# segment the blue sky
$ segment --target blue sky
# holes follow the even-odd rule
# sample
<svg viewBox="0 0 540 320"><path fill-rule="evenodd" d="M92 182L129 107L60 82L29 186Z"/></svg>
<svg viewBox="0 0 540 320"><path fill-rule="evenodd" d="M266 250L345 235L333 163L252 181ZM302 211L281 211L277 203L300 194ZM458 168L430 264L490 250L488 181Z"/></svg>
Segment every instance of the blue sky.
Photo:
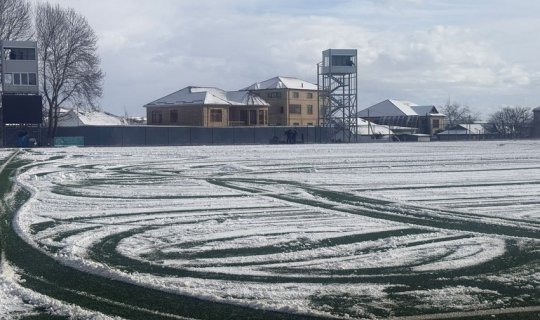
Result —
<svg viewBox="0 0 540 320"><path fill-rule="evenodd" d="M466 104L485 116L502 106L513 105L532 107L540 106L540 58L540 41L536 40L540 32L540 1L530 0L468 0L343 0L339 1L275 0L201 0L197 1L157 0L144 2L132 0L54 0L62 5L71 7L86 16L98 35L102 67L106 74L104 96L101 103L105 110L119 114L144 115L144 104L189 85L214 86L229 90L238 89L278 75L293 76L316 82L316 64L321 58L321 52L328 48L357 48L359 53L359 109L364 108L388 98L412 101L421 104L443 105L448 99Z"/></svg>

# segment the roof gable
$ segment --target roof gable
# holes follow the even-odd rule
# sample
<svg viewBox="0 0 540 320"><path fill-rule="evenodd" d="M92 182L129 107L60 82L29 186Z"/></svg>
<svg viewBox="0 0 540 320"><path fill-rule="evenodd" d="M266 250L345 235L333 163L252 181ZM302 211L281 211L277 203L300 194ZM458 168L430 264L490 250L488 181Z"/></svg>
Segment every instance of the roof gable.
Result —
<svg viewBox="0 0 540 320"><path fill-rule="evenodd" d="M126 125L126 121L120 117L103 111L97 111L87 110L79 109L81 110L71 109L61 109L58 121L58 125L62 127L79 126L111 126Z"/></svg>
<svg viewBox="0 0 540 320"><path fill-rule="evenodd" d="M405 101L392 100L388 99L374 105L359 112L358 115L360 117L370 117L393 116L412 116L419 115L411 107L417 105L411 102Z"/></svg>
<svg viewBox="0 0 540 320"><path fill-rule="evenodd" d="M411 108L419 115L435 114L439 114L439 112L435 106L431 105L432 106L412 106Z"/></svg>
<svg viewBox="0 0 540 320"><path fill-rule="evenodd" d="M267 106L269 104L261 98L247 91L230 91L228 92L218 88L210 87L192 87L190 86L159 99L145 105L145 107L160 106L171 106L194 105L246 105Z"/></svg>
<svg viewBox="0 0 540 320"><path fill-rule="evenodd" d="M227 100L232 102L237 105L243 105L264 106L269 106L269 105L265 100L258 96L249 92L250 91L231 91L226 93Z"/></svg>
<svg viewBox="0 0 540 320"><path fill-rule="evenodd" d="M261 82L257 82L241 90L258 90L281 89L308 90L316 90L318 89L317 85L307 81L296 78L290 77L285 77L279 76Z"/></svg>
<svg viewBox="0 0 540 320"><path fill-rule="evenodd" d="M388 99L374 105L359 112L357 116L364 117L368 117L397 116L424 116L428 114L441 115L434 105L420 106L412 102Z"/></svg>
<svg viewBox="0 0 540 320"><path fill-rule="evenodd" d="M168 105L191 104L203 104L206 98L206 93L202 92L196 93L191 91L191 87L187 87L168 95L147 104L144 106L161 106Z"/></svg>

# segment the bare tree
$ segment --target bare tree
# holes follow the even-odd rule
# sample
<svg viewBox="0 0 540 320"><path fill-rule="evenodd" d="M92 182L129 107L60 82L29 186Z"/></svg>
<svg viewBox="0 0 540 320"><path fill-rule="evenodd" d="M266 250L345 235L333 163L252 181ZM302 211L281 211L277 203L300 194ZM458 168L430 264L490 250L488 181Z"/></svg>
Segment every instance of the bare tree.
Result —
<svg viewBox="0 0 540 320"><path fill-rule="evenodd" d="M83 103L93 109L97 109L95 102L102 94L102 82L104 75L99 66L100 60L97 54L97 38L93 30L85 18L73 10L46 3L37 5L36 20L36 25L40 62L41 85L48 113L48 137L49 141L54 137L58 122L59 109L67 102L76 103Z"/></svg>
<svg viewBox="0 0 540 320"><path fill-rule="evenodd" d="M31 12L31 6L29 2L25 0L0 0L0 40L29 40L33 35Z"/></svg>
<svg viewBox="0 0 540 320"><path fill-rule="evenodd" d="M479 113L474 113L470 110L469 106L464 106L457 102L451 102L449 99L444 107L441 108L441 112L446 115L445 123L446 128L452 128L460 124L470 124L475 122L479 120Z"/></svg>
<svg viewBox="0 0 540 320"><path fill-rule="evenodd" d="M530 108L516 106L518 107L506 107L501 110L496 112L491 115L485 127L486 131L490 133L512 138L520 138L527 137L530 133L532 118L532 113Z"/></svg>

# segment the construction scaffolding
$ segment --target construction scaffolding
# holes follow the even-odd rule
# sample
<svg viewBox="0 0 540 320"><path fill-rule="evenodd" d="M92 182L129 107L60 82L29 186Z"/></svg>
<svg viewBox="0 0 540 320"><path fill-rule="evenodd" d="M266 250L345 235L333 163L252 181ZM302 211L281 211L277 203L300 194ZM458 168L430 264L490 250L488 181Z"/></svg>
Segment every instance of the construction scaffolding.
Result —
<svg viewBox="0 0 540 320"><path fill-rule="evenodd" d="M357 121L357 49L329 49L322 52L323 57L322 62L318 63L319 123L324 127L333 128L334 141L353 142L357 141L358 126Z"/></svg>

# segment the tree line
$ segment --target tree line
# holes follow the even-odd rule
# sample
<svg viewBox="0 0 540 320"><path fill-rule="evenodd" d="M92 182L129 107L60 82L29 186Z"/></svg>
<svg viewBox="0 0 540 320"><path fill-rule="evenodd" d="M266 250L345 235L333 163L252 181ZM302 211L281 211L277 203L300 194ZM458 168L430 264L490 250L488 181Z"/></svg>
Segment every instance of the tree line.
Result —
<svg viewBox="0 0 540 320"><path fill-rule="evenodd" d="M510 138L527 138L531 134L533 122L533 113L531 108L519 106L507 106L489 115L486 121L482 123L486 133ZM480 120L480 114L472 111L469 106L454 102L448 101L445 105L441 107L441 113L446 114L446 129L455 128L457 125L478 123Z"/></svg>
<svg viewBox="0 0 540 320"><path fill-rule="evenodd" d="M85 17L70 8L66 8L48 3L37 3L34 8L28 0L0 0L0 40L14 41L19 40L30 40L38 42L40 92L43 96L45 110L47 117L47 138L50 143L55 134L58 123L59 112L62 106L69 104L73 105L77 104L97 110L96 100L102 96L102 91L104 74L100 67L100 61L97 51L97 36Z"/></svg>

